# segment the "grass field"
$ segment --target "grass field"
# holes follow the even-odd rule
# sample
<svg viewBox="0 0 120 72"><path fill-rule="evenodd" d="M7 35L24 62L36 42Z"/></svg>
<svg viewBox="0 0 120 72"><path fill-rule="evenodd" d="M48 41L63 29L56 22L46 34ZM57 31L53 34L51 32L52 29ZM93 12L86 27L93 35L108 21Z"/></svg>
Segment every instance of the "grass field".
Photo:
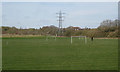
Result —
<svg viewBox="0 0 120 72"><path fill-rule="evenodd" d="M93 42L88 39L87 40L87 44L85 44L84 39L73 38L73 42L71 45L70 40L70 38L57 38L56 41L52 38L48 39L48 41L46 41L45 37L37 37L23 38L19 38L16 37L12 38L3 38L3 70L42 70L117 70L118 68L118 40L116 39L95 39Z"/></svg>

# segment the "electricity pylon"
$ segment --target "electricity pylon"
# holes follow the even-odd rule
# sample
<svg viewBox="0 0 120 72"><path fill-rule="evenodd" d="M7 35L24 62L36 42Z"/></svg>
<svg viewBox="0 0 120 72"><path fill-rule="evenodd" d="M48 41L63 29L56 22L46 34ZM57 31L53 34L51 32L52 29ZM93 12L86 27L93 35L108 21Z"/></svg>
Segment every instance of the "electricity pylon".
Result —
<svg viewBox="0 0 120 72"><path fill-rule="evenodd" d="M59 26L58 35L61 35L63 33L62 24L63 18L64 16L62 15L66 13L62 13L60 10L59 13L55 13L59 15L57 16L58 18L57 22L58 21L59 22Z"/></svg>

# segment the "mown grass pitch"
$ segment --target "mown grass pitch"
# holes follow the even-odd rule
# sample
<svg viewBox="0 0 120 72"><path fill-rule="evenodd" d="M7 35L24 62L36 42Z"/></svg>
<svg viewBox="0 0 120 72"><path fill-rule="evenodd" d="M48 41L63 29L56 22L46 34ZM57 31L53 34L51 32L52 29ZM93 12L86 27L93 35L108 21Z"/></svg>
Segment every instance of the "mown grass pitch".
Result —
<svg viewBox="0 0 120 72"><path fill-rule="evenodd" d="M73 42L71 45L70 40L70 38L57 38L56 42L53 38L48 39L48 41L46 41L45 37L32 37L30 38L3 38L3 50L2 48L3 54L3 70L117 70L118 68L118 40L116 39L94 39L93 43L90 39L87 39L87 44L85 44L84 39L73 38Z"/></svg>

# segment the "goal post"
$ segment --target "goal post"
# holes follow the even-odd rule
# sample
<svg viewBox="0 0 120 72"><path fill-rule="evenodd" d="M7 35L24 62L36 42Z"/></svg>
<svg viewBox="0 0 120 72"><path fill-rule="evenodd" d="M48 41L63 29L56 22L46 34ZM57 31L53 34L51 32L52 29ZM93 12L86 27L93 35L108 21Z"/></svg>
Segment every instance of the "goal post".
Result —
<svg viewBox="0 0 120 72"><path fill-rule="evenodd" d="M73 37L78 37L80 40L80 38L84 38L85 42L86 45L87 41L87 40L86 36L71 36L71 45L73 42Z"/></svg>

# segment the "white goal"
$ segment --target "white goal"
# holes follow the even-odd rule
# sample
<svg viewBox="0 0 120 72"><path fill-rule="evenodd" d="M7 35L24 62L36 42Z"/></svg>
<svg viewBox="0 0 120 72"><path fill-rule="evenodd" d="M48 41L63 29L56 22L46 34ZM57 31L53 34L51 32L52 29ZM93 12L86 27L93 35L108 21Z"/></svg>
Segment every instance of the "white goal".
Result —
<svg viewBox="0 0 120 72"><path fill-rule="evenodd" d="M46 36L46 41L48 41L48 38L51 38L49 37L54 38L55 42L56 41L57 33L56 36L49 36L51 35Z"/></svg>
<svg viewBox="0 0 120 72"><path fill-rule="evenodd" d="M85 42L85 45L87 43L87 39L86 36L71 36L71 45L73 42L73 37L78 37L80 40L81 37L84 38Z"/></svg>

